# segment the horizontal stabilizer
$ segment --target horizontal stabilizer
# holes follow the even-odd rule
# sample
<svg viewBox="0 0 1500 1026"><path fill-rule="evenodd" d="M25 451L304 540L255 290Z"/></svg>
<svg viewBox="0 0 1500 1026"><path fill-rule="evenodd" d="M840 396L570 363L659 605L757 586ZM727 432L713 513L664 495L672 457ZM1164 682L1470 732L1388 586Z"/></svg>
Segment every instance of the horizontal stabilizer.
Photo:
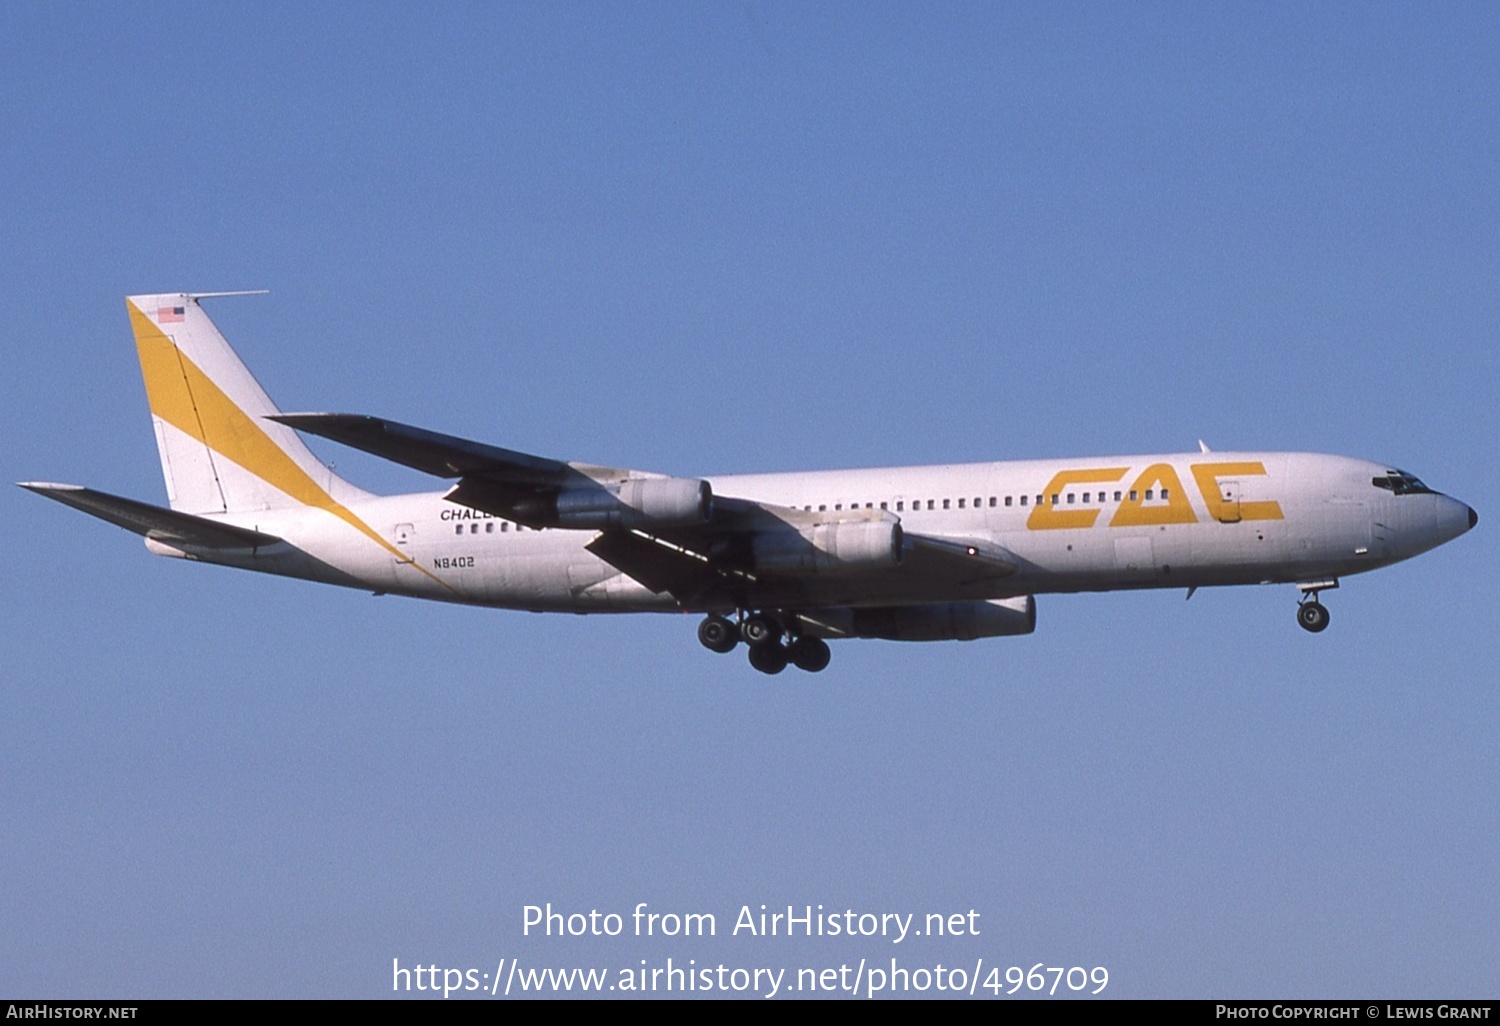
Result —
<svg viewBox="0 0 1500 1026"><path fill-rule="evenodd" d="M573 473L573 468L563 462L504 449L372 416L335 413L276 414L267 418L297 430L320 436L438 477L455 478L473 474L493 474L513 483L553 484Z"/></svg>
<svg viewBox="0 0 1500 1026"><path fill-rule="evenodd" d="M246 549L265 547L281 541L278 537L75 485L38 482L21 482L19 486L87 513L150 539L178 546L186 545L201 548Z"/></svg>

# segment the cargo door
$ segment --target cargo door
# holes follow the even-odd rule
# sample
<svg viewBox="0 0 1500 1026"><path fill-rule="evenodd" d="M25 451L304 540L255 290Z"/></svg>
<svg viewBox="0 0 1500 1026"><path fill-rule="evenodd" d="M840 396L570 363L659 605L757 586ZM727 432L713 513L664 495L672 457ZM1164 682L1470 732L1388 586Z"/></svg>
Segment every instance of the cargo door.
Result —
<svg viewBox="0 0 1500 1026"><path fill-rule="evenodd" d="M1221 523L1238 523L1241 519L1241 491L1239 482L1230 480L1219 480L1220 502L1217 517Z"/></svg>

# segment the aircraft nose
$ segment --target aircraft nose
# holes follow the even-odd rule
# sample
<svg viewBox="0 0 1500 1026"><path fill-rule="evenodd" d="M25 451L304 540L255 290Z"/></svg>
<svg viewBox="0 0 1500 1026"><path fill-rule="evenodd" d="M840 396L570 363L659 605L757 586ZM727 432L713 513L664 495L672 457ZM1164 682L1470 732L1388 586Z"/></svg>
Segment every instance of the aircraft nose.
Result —
<svg viewBox="0 0 1500 1026"><path fill-rule="evenodd" d="M1410 519L1402 519L1398 512L1386 528L1393 550L1399 554L1399 558L1407 558L1451 541L1468 532L1477 524L1478 513L1465 503L1444 494L1435 492L1421 497L1427 500L1419 506L1415 504L1409 506L1412 515ZM1397 502L1396 509L1404 508Z"/></svg>
<svg viewBox="0 0 1500 1026"><path fill-rule="evenodd" d="M1474 509L1461 501L1444 495L1440 503L1437 526L1444 540L1450 540L1467 532L1477 525L1478 515Z"/></svg>

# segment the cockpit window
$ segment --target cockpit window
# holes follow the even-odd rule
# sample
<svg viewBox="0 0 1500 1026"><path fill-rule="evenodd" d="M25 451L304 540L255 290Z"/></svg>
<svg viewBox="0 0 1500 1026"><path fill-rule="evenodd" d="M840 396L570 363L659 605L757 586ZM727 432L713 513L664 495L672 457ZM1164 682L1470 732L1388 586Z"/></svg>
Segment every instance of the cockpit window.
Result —
<svg viewBox="0 0 1500 1026"><path fill-rule="evenodd" d="M1387 471L1386 476L1377 476L1372 479L1372 484L1377 487L1389 490L1398 495L1428 493L1432 491L1415 476L1399 470Z"/></svg>

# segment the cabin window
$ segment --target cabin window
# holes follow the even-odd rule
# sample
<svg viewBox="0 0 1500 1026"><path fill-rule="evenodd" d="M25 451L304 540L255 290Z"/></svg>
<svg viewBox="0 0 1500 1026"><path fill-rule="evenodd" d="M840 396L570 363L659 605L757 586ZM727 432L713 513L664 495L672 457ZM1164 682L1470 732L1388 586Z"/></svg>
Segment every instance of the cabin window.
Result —
<svg viewBox="0 0 1500 1026"><path fill-rule="evenodd" d="M1153 490L1149 489L1145 493L1145 500L1150 502L1153 498Z"/></svg>
<svg viewBox="0 0 1500 1026"><path fill-rule="evenodd" d="M1044 505L1044 495L1039 494L1035 498L1035 505L1040 506Z"/></svg>
<svg viewBox="0 0 1500 1026"><path fill-rule="evenodd" d="M1004 503L1005 507L1012 507L1012 496L1006 496ZM992 500L992 506L993 504L993 498Z"/></svg>
<svg viewBox="0 0 1500 1026"><path fill-rule="evenodd" d="M501 523L501 529L502 533L508 532L509 523Z"/></svg>
<svg viewBox="0 0 1500 1026"><path fill-rule="evenodd" d="M1055 506L1055 505L1059 504L1059 493L1053 493L1051 497L1051 505Z"/></svg>
<svg viewBox="0 0 1500 1026"><path fill-rule="evenodd" d="M1067 504L1074 504L1076 499L1075 493L1067 493Z"/></svg>
<svg viewBox="0 0 1500 1026"><path fill-rule="evenodd" d="M821 504L817 507L819 512L826 512L827 508L826 504Z"/></svg>
<svg viewBox="0 0 1500 1026"><path fill-rule="evenodd" d="M1133 502L1137 500L1138 496L1138 492L1135 490L1131 490L1129 493L1129 500Z"/></svg>
<svg viewBox="0 0 1500 1026"><path fill-rule="evenodd" d="M1122 492L1117 489L1114 493L1114 501L1121 501L1122 497Z"/></svg>
<svg viewBox="0 0 1500 1026"><path fill-rule="evenodd" d="M896 504L896 510L899 512L904 510L904 500L898 500Z"/></svg>
<svg viewBox="0 0 1500 1026"><path fill-rule="evenodd" d="M1160 494L1162 499L1166 501L1169 497L1169 490L1166 488L1162 488Z"/></svg>
<svg viewBox="0 0 1500 1026"><path fill-rule="evenodd" d="M935 500L929 499L927 502L927 506L926 508L930 511L935 509Z"/></svg>
<svg viewBox="0 0 1500 1026"><path fill-rule="evenodd" d="M486 522L485 529L486 533L494 533L494 522Z"/></svg>
<svg viewBox="0 0 1500 1026"><path fill-rule="evenodd" d="M1022 495L1020 498L1020 505L1023 507L1027 506L1028 500L1028 496ZM1009 503L1009 498L1007 498L1007 506Z"/></svg>
<svg viewBox="0 0 1500 1026"><path fill-rule="evenodd" d="M958 498L958 508L961 509L965 508L965 498Z"/></svg>
<svg viewBox="0 0 1500 1026"><path fill-rule="evenodd" d="M994 509L997 505L997 496L989 496L989 506ZM1010 505L1009 499L1007 496L1006 506Z"/></svg>
<svg viewBox="0 0 1500 1026"><path fill-rule="evenodd" d="M879 508L883 511L887 510L888 506L887 502L883 501L879 504Z"/></svg>
<svg viewBox="0 0 1500 1026"><path fill-rule="evenodd" d="M455 528L455 533L459 535L463 533L464 528L464 524L458 524Z"/></svg>

